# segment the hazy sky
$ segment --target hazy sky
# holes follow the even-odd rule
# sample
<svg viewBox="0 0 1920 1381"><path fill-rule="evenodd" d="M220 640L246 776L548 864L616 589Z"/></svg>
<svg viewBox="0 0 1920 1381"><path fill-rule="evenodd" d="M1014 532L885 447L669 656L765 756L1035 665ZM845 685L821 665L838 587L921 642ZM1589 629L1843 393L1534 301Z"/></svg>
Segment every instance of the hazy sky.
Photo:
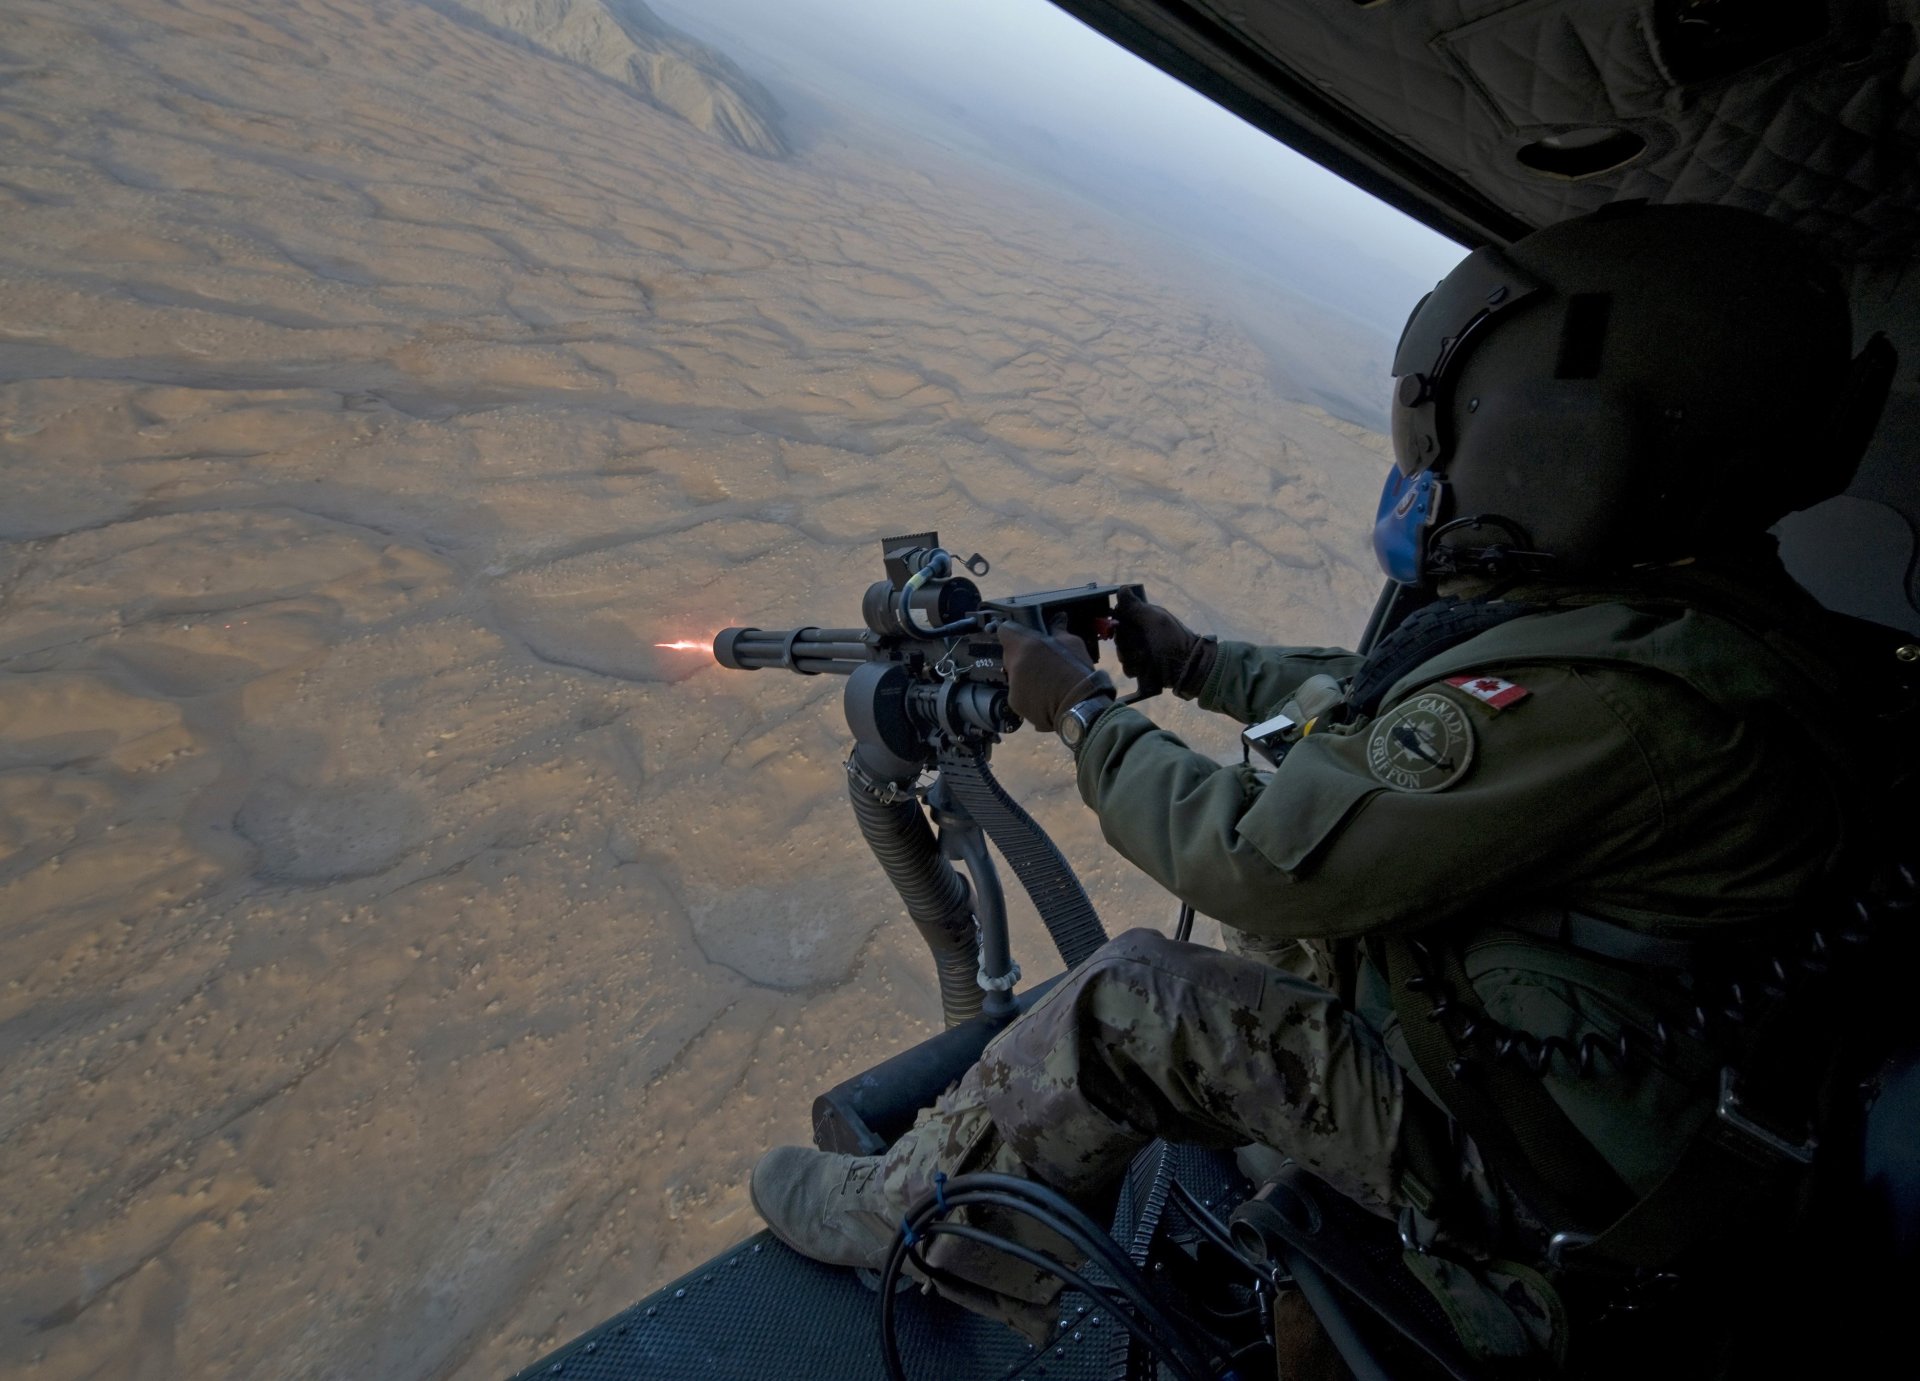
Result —
<svg viewBox="0 0 1920 1381"><path fill-rule="evenodd" d="M1012 123L1027 123L1076 139L1097 137L1139 163L1178 171L1188 182L1231 185L1276 203L1313 228L1405 269L1413 279L1429 285L1462 257L1463 249L1362 193L1118 47L1043 0L654 0L654 9L695 31L725 29L759 53L786 52L869 75L881 72Z"/></svg>

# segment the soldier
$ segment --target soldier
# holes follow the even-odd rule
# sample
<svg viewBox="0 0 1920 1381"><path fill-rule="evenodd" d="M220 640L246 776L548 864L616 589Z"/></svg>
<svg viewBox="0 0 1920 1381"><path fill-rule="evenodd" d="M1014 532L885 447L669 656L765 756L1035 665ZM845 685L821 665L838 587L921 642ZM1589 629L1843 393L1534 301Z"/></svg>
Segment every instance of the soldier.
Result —
<svg viewBox="0 0 1920 1381"><path fill-rule="evenodd" d="M863 1159L783 1146L755 1167L752 1199L776 1235L807 1256L848 1265L879 1266L907 1206L946 1174L987 1169L1032 1177L1084 1203L1099 1202L1150 1139L1275 1148L1380 1215L1438 1215L1442 1250L1407 1258L1482 1357L1537 1357L1565 1345L1561 1300L1539 1265L1547 1235L1580 1228L1603 1256L1643 1263L1715 1229L1680 1204L1756 1185L1714 1158L1716 1080L1728 1060L1689 985L1713 946L1778 925L1836 877L1856 840L1848 782L1865 770L1843 727L1847 673L1826 615L1780 568L1766 529L1783 515L1844 489L1877 420L1893 364L1882 340L1853 355L1847 298L1835 274L1786 228L1730 207L1616 207L1468 257L1412 312L1394 360L1393 451L1373 544L1408 613L1369 653L1218 642L1139 601L1121 607L1121 663L1248 725L1284 713L1275 770L1219 765L1123 705L1077 639L1002 628L1014 710L1070 744L1081 794L1117 851L1226 929L1230 954L1135 930L1114 940L1055 986L885 1155ZM1019 1262L943 1237L931 1249L947 1294L1037 1335L1056 1285ZM1637 1239L1605 1236L1638 1203Z"/></svg>

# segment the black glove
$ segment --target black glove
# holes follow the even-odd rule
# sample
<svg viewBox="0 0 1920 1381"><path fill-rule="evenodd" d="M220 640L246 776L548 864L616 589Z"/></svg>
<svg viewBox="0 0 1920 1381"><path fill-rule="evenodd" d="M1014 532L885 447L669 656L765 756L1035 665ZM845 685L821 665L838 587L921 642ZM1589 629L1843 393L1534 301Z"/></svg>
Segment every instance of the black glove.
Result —
<svg viewBox="0 0 1920 1381"><path fill-rule="evenodd" d="M1146 690L1166 688L1183 698L1192 699L1202 690L1218 655L1216 640L1195 634L1166 609L1142 600L1127 589L1117 596L1115 612L1117 626L1113 640L1123 670Z"/></svg>
<svg viewBox="0 0 1920 1381"><path fill-rule="evenodd" d="M1114 695L1114 686L1108 674L1095 668L1089 658L1085 642L1067 630L1064 615L1055 621L1052 632L1047 636L1012 622L1002 622L997 629L1008 679L1009 704L1016 714L1043 732L1052 732L1067 709L1096 695Z"/></svg>

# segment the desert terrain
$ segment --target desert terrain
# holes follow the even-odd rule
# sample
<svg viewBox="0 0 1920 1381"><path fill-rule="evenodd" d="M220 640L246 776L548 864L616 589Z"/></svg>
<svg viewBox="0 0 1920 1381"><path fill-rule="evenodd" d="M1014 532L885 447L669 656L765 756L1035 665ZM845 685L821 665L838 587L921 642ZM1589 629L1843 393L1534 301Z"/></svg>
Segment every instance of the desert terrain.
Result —
<svg viewBox="0 0 1920 1381"><path fill-rule="evenodd" d="M1219 633L1316 644L1351 638L1377 586L1362 536L1383 467L1382 439L1298 401L1224 296L1207 296L1089 206L855 119L780 158L751 152L609 78L415 0L12 0L0 41L0 1232L0 1375L26 1378L496 1378L757 1228L744 1181L762 1147L806 1139L813 1094L938 1026L930 963L850 825L836 681L733 672L653 645L728 625L853 624L884 534L930 527L995 561L989 594L1122 577ZM1077 864L1110 929L1169 922L1172 904L1103 846L1055 741L1022 732L999 751L1002 774ZM1163 720L1224 755L1231 728L1169 705ZM1058 967L1025 909L1015 943L1030 979Z"/></svg>

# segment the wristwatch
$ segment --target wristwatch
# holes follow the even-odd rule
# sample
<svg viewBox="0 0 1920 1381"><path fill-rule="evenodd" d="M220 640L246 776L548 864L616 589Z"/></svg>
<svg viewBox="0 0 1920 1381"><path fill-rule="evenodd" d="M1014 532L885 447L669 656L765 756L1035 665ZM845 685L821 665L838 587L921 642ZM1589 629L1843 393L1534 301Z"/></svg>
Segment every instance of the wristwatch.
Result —
<svg viewBox="0 0 1920 1381"><path fill-rule="evenodd" d="M1114 697L1103 695L1078 702L1062 714L1057 725L1057 733L1061 739L1077 757L1080 746L1086 739L1097 719L1116 704Z"/></svg>

